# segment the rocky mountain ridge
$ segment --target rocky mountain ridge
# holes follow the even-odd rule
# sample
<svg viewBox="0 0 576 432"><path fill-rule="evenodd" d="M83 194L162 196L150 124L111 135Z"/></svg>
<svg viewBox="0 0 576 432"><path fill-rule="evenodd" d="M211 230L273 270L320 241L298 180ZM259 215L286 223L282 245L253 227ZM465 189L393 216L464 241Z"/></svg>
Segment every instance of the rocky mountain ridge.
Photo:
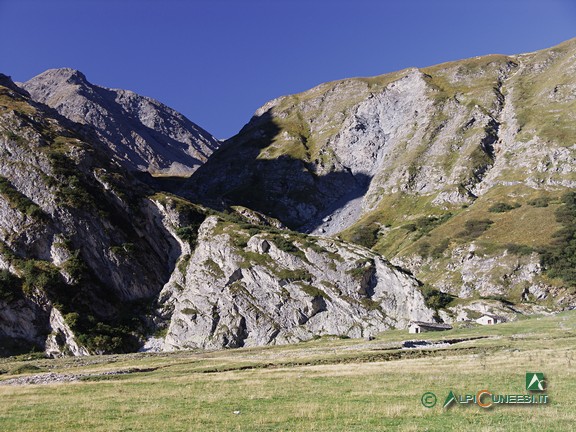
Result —
<svg viewBox="0 0 576 432"><path fill-rule="evenodd" d="M277 98L262 107L238 135L227 141L189 181L190 198L211 205L245 205L276 218L297 231L338 237L363 245L386 256L398 265L409 268L419 280L440 291L467 298L497 296L516 302L537 298L570 305L572 296L557 295L564 282L545 278L546 266L540 262L561 227L555 212L563 210L563 196L574 189L576 156L575 101L576 39L549 49L523 55L493 55L457 61L421 69L413 68L373 78L358 78L327 83L300 94ZM461 265L469 254L474 265Z"/></svg>
<svg viewBox="0 0 576 432"><path fill-rule="evenodd" d="M480 57L421 69L414 68L373 78L350 79L321 85L301 94L278 98L264 105L240 132L222 145L181 115L155 101L121 90L110 90L90 84L80 72L68 69L50 70L20 86L0 75L0 355L36 348L54 355L79 355L147 349L160 350L233 347L296 342L324 336L367 337L390 328L405 328L410 320L457 322L490 312L510 317L574 306L575 298L566 243L576 228L575 162L576 134L572 121L576 114L576 41L570 41L553 48L525 55ZM139 170L156 175L192 176L186 181L177 178L179 197L169 192L162 182L143 182Z"/></svg>
<svg viewBox="0 0 576 432"><path fill-rule="evenodd" d="M219 145L218 140L176 111L152 99L127 90L111 89L91 84L81 72L71 69L64 68L49 70L20 85L34 100L48 105L70 120L93 127L98 137L98 141L104 144L109 152L124 166L130 170L145 171L155 175L187 176L194 172L211 154Z"/></svg>
<svg viewBox="0 0 576 432"><path fill-rule="evenodd" d="M559 109L573 100L570 94L573 78L575 43L571 41L552 49L519 56L489 56L449 63L419 70L414 68L374 78L345 80L321 85L306 92L273 100L258 110L252 120L238 135L227 141L223 147L191 181L196 199L218 197L232 204L249 204L278 218L294 228L302 229L322 227L333 235L347 228L374 209L384 196L399 193L432 197L434 205L469 204L497 185L510 185L505 176L514 170L520 171L518 181L530 187L553 186L571 188L575 186L571 174L574 160L569 147L552 139L555 131L545 128L545 136L540 137L531 112L540 108L550 113L553 121L567 120ZM333 213L360 196L357 208L340 220ZM541 91L545 104L525 82L535 78L547 84ZM282 169L295 171L299 175L284 185L275 173ZM253 194L246 192L257 188L263 202L249 202ZM243 159L243 163L229 164L233 155ZM212 172L220 172L220 177L210 181L207 177ZM232 182L227 182L229 172L234 174ZM325 217L330 217L330 223L321 223ZM539 173L549 173L545 178L539 178ZM534 155L529 158L522 157L527 152ZM235 172L236 167L243 167L243 172ZM520 125L519 118L529 123ZM566 96L558 96L559 88ZM300 198L309 195L307 202Z"/></svg>
<svg viewBox="0 0 576 432"><path fill-rule="evenodd" d="M323 335L362 335L405 324L409 318L431 318L434 312L427 307L416 280L396 270L378 255L353 245L319 246L307 238L299 248L279 222L246 208L236 208L232 214L217 213L161 191L155 191L131 175L120 161L110 160L105 147L93 130L62 116L57 111L37 101L3 75L0 90L0 214L0 336L3 354L41 348L51 355L79 355L137 350L149 336L164 334L162 348L217 348L304 340ZM257 233L270 231L270 243ZM333 277L326 278L327 265ZM331 286L317 287L322 281Z"/></svg>
<svg viewBox="0 0 576 432"><path fill-rule="evenodd" d="M201 225L198 232L198 245L191 254L184 254L176 270L160 295L165 311L170 311L172 316L164 342L164 348L209 348L234 347L297 342L321 335L356 337L367 337L390 328L405 328L410 320L432 320L434 311L427 307L417 281L407 274L395 268L380 256L360 247L345 243L303 236L296 236L276 230L266 231L253 235L254 228L223 221L215 216L210 216Z"/></svg>

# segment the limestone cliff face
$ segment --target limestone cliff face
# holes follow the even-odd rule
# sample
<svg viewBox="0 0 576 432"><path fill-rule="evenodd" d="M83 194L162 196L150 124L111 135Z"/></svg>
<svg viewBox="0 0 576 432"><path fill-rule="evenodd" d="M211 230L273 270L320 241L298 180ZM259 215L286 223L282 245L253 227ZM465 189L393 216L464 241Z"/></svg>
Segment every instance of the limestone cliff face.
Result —
<svg viewBox="0 0 576 432"><path fill-rule="evenodd" d="M77 353L134 350L139 346L138 335L146 331L146 322L139 322L138 311L151 303L169 278L173 265L180 252L178 243L164 228L156 207L147 198L147 189L114 163L101 151L99 142L86 142L76 131L82 127L67 120L45 106L37 103L4 76L0 88L0 328L0 337L20 341L15 345L43 347L48 339L50 350L56 352L60 341L64 352Z"/></svg>
<svg viewBox="0 0 576 432"><path fill-rule="evenodd" d="M307 236L300 236L275 230L255 234L250 230L212 215L200 226L196 249L190 254L183 255L171 279L162 292L163 313L170 317L163 349L236 347L298 342L325 335L356 337L368 336L392 328L405 328L410 320L433 320L434 311L428 308L416 280L395 268L382 257L366 249L343 242Z"/></svg>
<svg viewBox="0 0 576 432"><path fill-rule="evenodd" d="M408 263L416 277L435 288L466 297L496 295L510 295L520 302L523 292L554 292L552 281L543 279L537 251L554 241L554 232L560 228L555 217L562 195L576 186L576 155L575 100L576 40L571 40L558 46L533 53L512 56L490 55L419 69L414 68L372 78L349 79L325 84L299 94L278 98L264 105L238 135L227 141L191 179L189 196L213 206L245 205L279 219L288 226L302 232L339 237L371 248L398 263ZM529 275L518 280L513 260L519 260L521 268L532 252ZM462 265L460 251L476 250L470 265ZM507 264L500 266L499 257Z"/></svg>
<svg viewBox="0 0 576 432"><path fill-rule="evenodd" d="M570 41L557 47L535 53L515 56L492 55L420 69L410 69L378 77L345 80L321 85L306 92L273 100L261 108L239 134L227 141L207 165L192 178L191 195L201 199L248 205L276 217L294 229L335 234L351 226L378 207L386 197L401 194L425 198L439 208L469 204L495 187L523 184L533 188L574 187L574 132L569 120L573 109L576 42Z"/></svg>
<svg viewBox="0 0 576 432"><path fill-rule="evenodd" d="M172 109L150 98L125 90L110 89L91 84L81 72L67 68L49 70L22 84L23 88L30 93L32 98L53 108L67 118L77 123L89 125L94 128L101 142L107 147L109 152L126 167L132 170L145 171L156 174L184 176L189 175L203 163L218 146L219 142L207 132Z"/></svg>

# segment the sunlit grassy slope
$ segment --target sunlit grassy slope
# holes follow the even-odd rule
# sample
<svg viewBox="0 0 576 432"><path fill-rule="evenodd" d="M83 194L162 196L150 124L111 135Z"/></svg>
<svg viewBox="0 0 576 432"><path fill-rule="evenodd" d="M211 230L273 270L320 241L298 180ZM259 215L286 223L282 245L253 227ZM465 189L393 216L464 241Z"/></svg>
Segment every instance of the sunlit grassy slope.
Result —
<svg viewBox="0 0 576 432"><path fill-rule="evenodd" d="M576 392L574 347L576 342L576 311L545 317L537 317L496 326L455 329L447 332L424 334L428 340L485 337L461 342L440 349L399 350L399 345L410 336L404 331L389 331L372 341L323 339L297 345L207 352L183 352L168 354L141 354L52 360L40 359L4 359L0 364L3 380L16 377L15 372L37 368L34 373L44 372L90 374L136 368L150 371L116 376L106 376L76 383L28 386L0 386L0 430L5 431L288 431L373 431L388 430L421 431L479 430L492 431L570 431L576 420ZM475 406L457 406L445 411L441 406L450 389L457 394L475 393L483 388L501 394L524 394L526 371L544 372L551 404L544 406L501 406L488 410ZM419 398L428 390L438 395L438 404L432 408L423 407Z"/></svg>

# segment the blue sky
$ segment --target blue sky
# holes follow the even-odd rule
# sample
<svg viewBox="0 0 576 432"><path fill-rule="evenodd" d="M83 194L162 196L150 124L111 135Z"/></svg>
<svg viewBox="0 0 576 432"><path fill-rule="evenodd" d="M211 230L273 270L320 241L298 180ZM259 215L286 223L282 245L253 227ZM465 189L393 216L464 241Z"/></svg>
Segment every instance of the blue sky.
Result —
<svg viewBox="0 0 576 432"><path fill-rule="evenodd" d="M305 90L323 82L348 77L377 75L412 66L422 67L446 61L492 53L515 54L549 47L576 36L576 6L572 0L475 0L138 0L0 0L0 71L21 82L53 67L71 67L83 71L91 82L108 87L129 89L154 98L176 109L220 139L233 135L246 123L257 108L272 98Z"/></svg>

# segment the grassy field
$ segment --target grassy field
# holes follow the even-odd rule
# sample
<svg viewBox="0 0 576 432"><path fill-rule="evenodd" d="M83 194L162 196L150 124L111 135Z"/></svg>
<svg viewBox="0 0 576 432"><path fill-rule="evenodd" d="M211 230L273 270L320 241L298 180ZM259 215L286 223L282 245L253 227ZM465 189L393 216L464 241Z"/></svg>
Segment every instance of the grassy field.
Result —
<svg viewBox="0 0 576 432"><path fill-rule="evenodd" d="M434 340L465 339L448 347L404 350L398 348L410 336L404 331L389 331L370 341L326 338L296 345L206 352L186 352L58 359L54 360L23 357L0 360L1 381L49 372L83 376L79 382L38 385L0 385L0 431L378 431L383 430L424 431L476 430L485 431L572 431L576 422L576 383L574 349L576 345L576 311L545 317L537 317L496 326L455 329L447 332L412 335ZM459 395L487 389L496 394L525 394L525 375L528 371L545 373L549 405L502 405L486 410L476 405L441 407L450 390ZM438 402L432 409L421 405L422 394L429 391L437 394ZM125 375L101 375L106 372L133 370Z"/></svg>

